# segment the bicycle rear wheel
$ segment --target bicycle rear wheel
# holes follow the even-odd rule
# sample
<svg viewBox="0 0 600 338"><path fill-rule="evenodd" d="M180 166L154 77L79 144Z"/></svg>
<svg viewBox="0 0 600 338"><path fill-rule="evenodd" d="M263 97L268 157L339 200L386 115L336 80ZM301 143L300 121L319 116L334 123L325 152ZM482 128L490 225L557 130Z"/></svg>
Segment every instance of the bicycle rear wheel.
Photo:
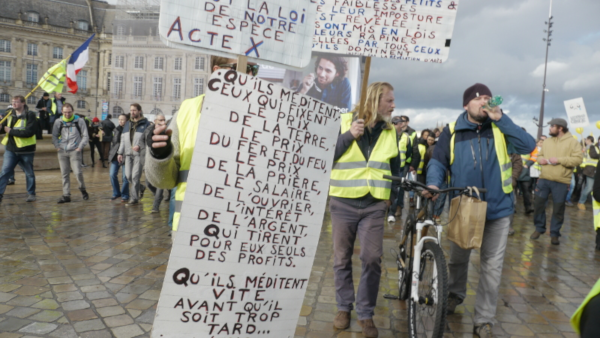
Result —
<svg viewBox="0 0 600 338"><path fill-rule="evenodd" d="M448 276L445 258L441 249L435 242L425 242L421 254L418 281L418 294L419 298L418 302L413 301L409 295L409 330L411 337L439 338L443 337L445 326L448 291Z"/></svg>

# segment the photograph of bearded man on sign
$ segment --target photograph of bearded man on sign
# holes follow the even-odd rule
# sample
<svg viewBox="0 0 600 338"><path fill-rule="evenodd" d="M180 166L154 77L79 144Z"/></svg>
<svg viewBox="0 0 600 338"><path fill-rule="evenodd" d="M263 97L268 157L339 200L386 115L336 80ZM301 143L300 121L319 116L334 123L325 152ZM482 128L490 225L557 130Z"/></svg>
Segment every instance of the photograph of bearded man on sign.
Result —
<svg viewBox="0 0 600 338"><path fill-rule="evenodd" d="M298 91L300 94L305 94L346 111L351 111L351 106L352 90L350 82L347 77L348 71L348 62L346 58L337 56L325 55L317 57L315 61L315 71L305 76Z"/></svg>

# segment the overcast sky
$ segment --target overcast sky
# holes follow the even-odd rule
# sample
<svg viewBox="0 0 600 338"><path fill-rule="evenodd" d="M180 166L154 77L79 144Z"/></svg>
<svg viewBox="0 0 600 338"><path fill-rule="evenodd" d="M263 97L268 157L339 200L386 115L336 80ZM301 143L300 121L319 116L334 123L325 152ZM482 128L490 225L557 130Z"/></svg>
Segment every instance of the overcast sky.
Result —
<svg viewBox="0 0 600 338"><path fill-rule="evenodd" d="M453 121L462 111L462 96L465 89L476 82L487 84L494 95L501 95L505 99L502 107L516 123L524 127L535 137L538 131L531 118L539 116L543 81L543 69L545 53L544 31L549 12L550 0L460 0L448 61L441 65L428 63L379 59L373 58L370 81L388 81L394 85L398 111L411 117L411 126L417 130ZM552 40L549 52L545 109L545 122L551 117L567 118L563 101L579 97L583 97L591 124L585 129L584 137L592 131L596 137L600 132L595 126L595 122L600 120L600 9L600 0L554 0L552 12L554 19Z"/></svg>

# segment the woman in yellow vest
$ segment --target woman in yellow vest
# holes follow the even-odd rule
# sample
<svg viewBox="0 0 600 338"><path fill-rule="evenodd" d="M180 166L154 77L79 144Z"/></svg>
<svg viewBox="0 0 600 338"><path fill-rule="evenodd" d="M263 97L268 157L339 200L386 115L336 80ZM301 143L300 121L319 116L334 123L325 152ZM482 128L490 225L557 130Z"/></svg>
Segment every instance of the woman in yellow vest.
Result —
<svg viewBox="0 0 600 338"><path fill-rule="evenodd" d="M25 107L26 99L22 96L14 96L12 100L12 109L7 111L8 116L0 126L0 134L5 134L1 142L5 147L2 168L0 175L0 203L1 203L8 181L14 173L14 169L18 165L25 171L28 196L26 202L32 202L36 200L35 185L35 177L33 167L34 154L36 150L36 133L38 126L37 118L35 113L28 111Z"/></svg>

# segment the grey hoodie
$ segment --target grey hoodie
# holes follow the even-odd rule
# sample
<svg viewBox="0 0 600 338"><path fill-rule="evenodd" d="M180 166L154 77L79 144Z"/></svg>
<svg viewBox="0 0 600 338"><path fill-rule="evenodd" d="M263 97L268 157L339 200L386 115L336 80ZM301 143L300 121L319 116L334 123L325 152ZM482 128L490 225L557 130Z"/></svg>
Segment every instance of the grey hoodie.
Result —
<svg viewBox="0 0 600 338"><path fill-rule="evenodd" d="M87 127L84 119L76 115L75 116L72 122L64 122L61 117L54 121L52 136L53 143L56 148L67 151L72 151L78 148L82 149L88 143L89 139ZM77 123L81 132L81 136L75 124Z"/></svg>

